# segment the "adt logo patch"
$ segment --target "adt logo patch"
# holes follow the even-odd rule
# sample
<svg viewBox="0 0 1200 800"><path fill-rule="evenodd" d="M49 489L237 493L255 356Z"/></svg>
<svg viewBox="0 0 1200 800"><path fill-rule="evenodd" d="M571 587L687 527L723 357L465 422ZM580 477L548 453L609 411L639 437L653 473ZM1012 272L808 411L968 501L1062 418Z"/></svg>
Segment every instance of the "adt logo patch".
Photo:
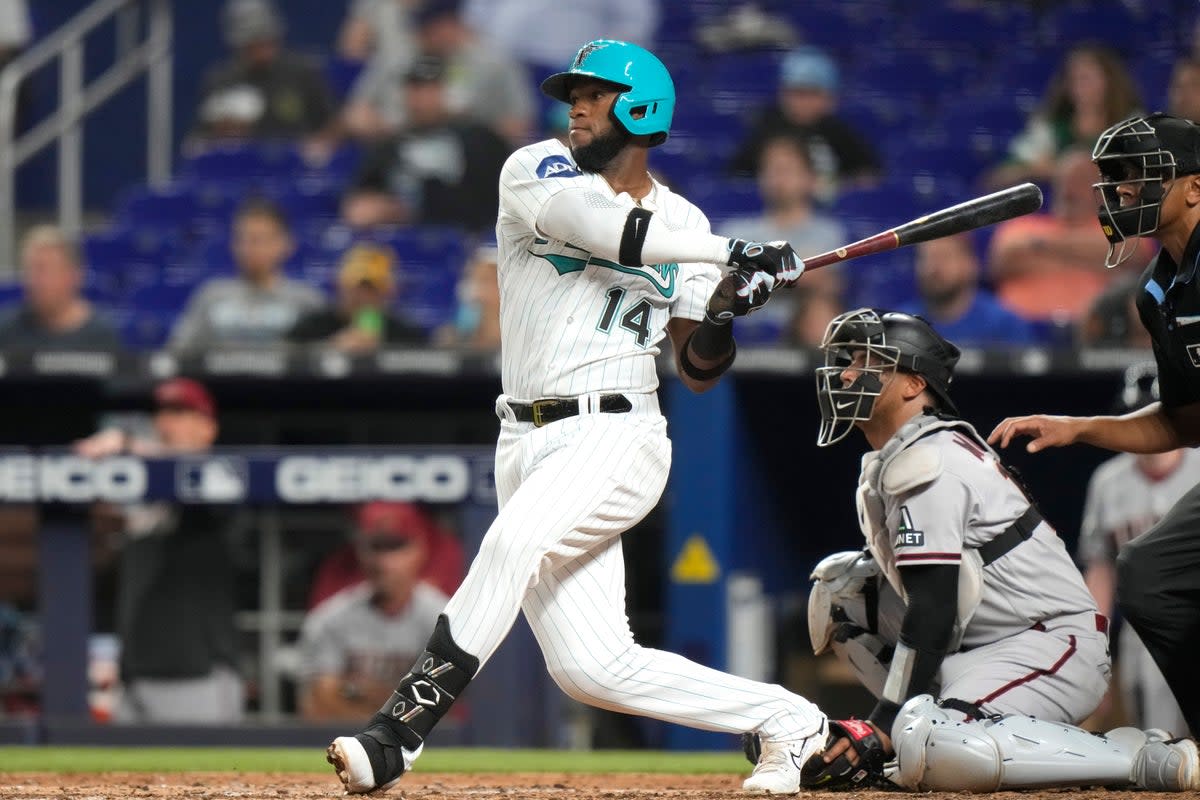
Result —
<svg viewBox="0 0 1200 800"><path fill-rule="evenodd" d="M579 177L582 173L563 155L551 155L543 159L535 170L539 178Z"/></svg>

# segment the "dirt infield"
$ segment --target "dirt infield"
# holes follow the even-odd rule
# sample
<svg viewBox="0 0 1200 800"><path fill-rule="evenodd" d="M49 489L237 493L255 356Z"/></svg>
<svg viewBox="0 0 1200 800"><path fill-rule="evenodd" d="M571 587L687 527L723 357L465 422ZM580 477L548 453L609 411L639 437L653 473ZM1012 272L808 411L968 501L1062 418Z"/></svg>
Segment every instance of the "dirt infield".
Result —
<svg viewBox="0 0 1200 800"><path fill-rule="evenodd" d="M311 774L215 773L119 773L85 774L0 773L0 800L127 800L132 797L147 800L226 800L302 800L342 796L341 788L334 777ZM739 791L742 775L688 775L632 774L587 775L554 773L490 774L413 774L399 787L375 797L402 800L461 800L465 798L533 798L562 797L571 800L641 800L645 798L681 798L699 800L747 797ZM1061 800L1174 800L1182 796L1175 794L1088 789L998 793L988 796L1000 800L1030 800L1049 796ZM914 796L900 792L804 793L800 797L830 797L839 800L898 800ZM970 795L941 794L939 798L978 797Z"/></svg>

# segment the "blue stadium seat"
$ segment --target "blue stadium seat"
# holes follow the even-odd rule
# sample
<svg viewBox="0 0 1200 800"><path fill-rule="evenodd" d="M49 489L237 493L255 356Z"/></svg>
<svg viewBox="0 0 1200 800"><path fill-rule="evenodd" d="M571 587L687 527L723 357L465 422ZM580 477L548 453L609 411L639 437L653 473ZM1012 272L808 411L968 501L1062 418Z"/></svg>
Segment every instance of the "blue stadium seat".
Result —
<svg viewBox="0 0 1200 800"><path fill-rule="evenodd" d="M188 229L197 215L197 204L195 188L190 182L180 182L161 188L137 187L125 193L118 202L117 223L129 227L151 227L181 232Z"/></svg>
<svg viewBox="0 0 1200 800"><path fill-rule="evenodd" d="M83 258L87 269L87 281L92 288L113 297L124 295L141 285L156 282L163 269L173 246L173 241L167 232L154 228L116 228L104 233L85 236L82 245Z"/></svg>
<svg viewBox="0 0 1200 800"><path fill-rule="evenodd" d="M313 176L292 182L281 188L277 200L295 230L313 223L327 223L337 219L340 214L340 206L343 186L339 183L327 178Z"/></svg>
<svg viewBox="0 0 1200 800"><path fill-rule="evenodd" d="M756 182L752 180L717 177L696 183L687 198L703 211L715 228L723 221L731 218L759 214L762 210L762 203ZM729 231L733 236L736 231Z"/></svg>
<svg viewBox="0 0 1200 800"><path fill-rule="evenodd" d="M182 167L183 175L199 180L250 183L272 178L283 178L302 173L307 167L295 147L285 142L253 143L218 143L201 153L185 158Z"/></svg>
<svg viewBox="0 0 1200 800"><path fill-rule="evenodd" d="M336 54L332 54L324 59L323 72L327 82L336 99L340 102L345 100L363 69L365 65L362 61L347 59Z"/></svg>
<svg viewBox="0 0 1200 800"><path fill-rule="evenodd" d="M0 309L6 308L19 302L24 298L24 286L19 282L2 282L0 285Z"/></svg>

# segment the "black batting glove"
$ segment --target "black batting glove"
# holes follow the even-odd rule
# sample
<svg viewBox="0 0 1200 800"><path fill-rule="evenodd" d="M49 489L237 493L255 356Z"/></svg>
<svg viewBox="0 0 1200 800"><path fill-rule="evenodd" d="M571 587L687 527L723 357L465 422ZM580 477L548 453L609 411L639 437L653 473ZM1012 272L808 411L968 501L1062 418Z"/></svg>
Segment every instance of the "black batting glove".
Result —
<svg viewBox="0 0 1200 800"><path fill-rule="evenodd" d="M804 262L799 258L790 244L785 241L777 241L762 243L733 238L728 241L729 253L728 265L767 273L775 280L771 289L781 286L788 286L796 282L804 272Z"/></svg>
<svg viewBox="0 0 1200 800"><path fill-rule="evenodd" d="M773 277L766 272L743 268L739 268L727 274L719 281L706 305L706 318L714 324L721 325L727 324L735 317L743 316L763 306L768 300L775 282Z"/></svg>

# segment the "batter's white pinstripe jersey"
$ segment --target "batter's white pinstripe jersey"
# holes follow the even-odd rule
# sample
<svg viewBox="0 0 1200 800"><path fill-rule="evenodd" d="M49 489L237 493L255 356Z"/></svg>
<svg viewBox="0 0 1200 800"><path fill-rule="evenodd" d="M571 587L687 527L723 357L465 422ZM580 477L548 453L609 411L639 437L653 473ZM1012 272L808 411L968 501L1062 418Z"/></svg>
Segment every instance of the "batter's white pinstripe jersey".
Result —
<svg viewBox="0 0 1200 800"><path fill-rule="evenodd" d="M616 194L602 176L579 171L566 147L554 139L523 147L508 158L500 177L500 209L497 226L502 347L502 384L504 393L523 400L551 397L568 397L593 392L652 393L658 386L655 360L669 317L702 320L706 303L722 272L712 264L666 264L628 267L595 256L579 247L541 235L536 228L537 215L550 197L567 188L586 187L622 206L633 208L636 202L626 193ZM710 225L703 212L655 180L651 193L639 203L670 228L709 233Z"/></svg>

